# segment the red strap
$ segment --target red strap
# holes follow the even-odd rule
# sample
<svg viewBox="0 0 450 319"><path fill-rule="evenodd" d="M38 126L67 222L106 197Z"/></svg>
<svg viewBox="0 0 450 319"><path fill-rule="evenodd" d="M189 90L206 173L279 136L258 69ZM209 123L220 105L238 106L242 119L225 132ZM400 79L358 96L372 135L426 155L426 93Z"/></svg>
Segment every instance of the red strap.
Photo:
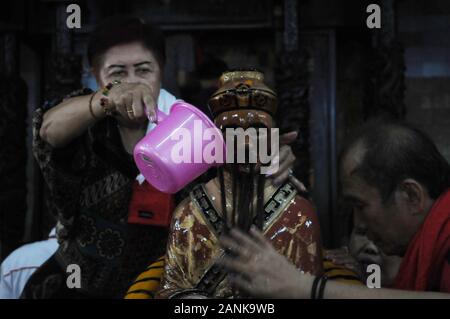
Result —
<svg viewBox="0 0 450 319"><path fill-rule="evenodd" d="M163 193L154 188L146 181L140 185L136 180L133 184L133 192L129 208L128 223L137 224L159 226L168 228L170 225L172 214L174 207L174 200L173 195Z"/></svg>

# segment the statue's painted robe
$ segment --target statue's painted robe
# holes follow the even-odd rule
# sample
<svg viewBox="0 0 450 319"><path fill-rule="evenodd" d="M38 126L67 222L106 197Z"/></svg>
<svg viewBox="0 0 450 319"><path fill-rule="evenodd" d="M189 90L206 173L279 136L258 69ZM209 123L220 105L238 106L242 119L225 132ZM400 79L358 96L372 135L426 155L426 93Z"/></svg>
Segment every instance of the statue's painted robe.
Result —
<svg viewBox="0 0 450 319"><path fill-rule="evenodd" d="M184 298L199 292L207 293L209 297L223 298L240 297L234 295L225 275L215 263L224 253L223 249L219 246L218 238L224 229L224 221L215 206L215 199L208 196L204 185L200 184L195 187L188 197L175 210L172 222L165 262L165 266L158 296L162 298ZM270 187L265 190L264 222L264 236L270 240L277 251L287 257L299 270L316 275L321 275L323 271L319 224L317 216L310 202L298 195L295 187L291 183L287 183L278 188Z"/></svg>

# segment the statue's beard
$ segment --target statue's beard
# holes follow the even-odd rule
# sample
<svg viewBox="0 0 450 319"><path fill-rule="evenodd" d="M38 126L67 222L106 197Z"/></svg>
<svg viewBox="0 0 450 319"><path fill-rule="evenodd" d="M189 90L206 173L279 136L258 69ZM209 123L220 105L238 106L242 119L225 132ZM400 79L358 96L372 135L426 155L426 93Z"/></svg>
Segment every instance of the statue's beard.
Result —
<svg viewBox="0 0 450 319"><path fill-rule="evenodd" d="M237 170L243 174L252 174L256 176L261 170L262 164L260 160L259 154L257 152L257 148L251 148L247 144L244 149L245 154L243 158L238 158L238 151L237 146L235 140L234 157L231 162L227 168L231 171L233 170L232 166L234 165Z"/></svg>
<svg viewBox="0 0 450 319"><path fill-rule="evenodd" d="M253 223L260 229L263 229L264 219L264 195L265 175L260 173L257 168L257 164L229 164L218 169L218 174L220 185L220 190L222 206L222 211L226 220L226 232L235 227L247 233ZM232 207L225 207L228 202Z"/></svg>

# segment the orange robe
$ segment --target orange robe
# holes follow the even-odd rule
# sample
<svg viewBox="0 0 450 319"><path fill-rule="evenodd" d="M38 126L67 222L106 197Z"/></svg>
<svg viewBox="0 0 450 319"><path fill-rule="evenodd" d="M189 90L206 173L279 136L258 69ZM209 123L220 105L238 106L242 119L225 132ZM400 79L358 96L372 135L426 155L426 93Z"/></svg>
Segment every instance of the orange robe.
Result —
<svg viewBox="0 0 450 319"><path fill-rule="evenodd" d="M165 262L165 267L158 297L163 298L180 298L187 297L191 294L203 294L216 298L226 298L239 297L234 294L227 280L226 275L215 263L225 253L219 245L218 238L225 227L224 221L205 190L204 186L200 183L176 209L173 216ZM277 251L289 259L299 270L316 275L321 275L323 271L319 223L317 216L310 202L298 195L295 187L289 182L277 189L273 187L265 191L264 220L263 234L270 240Z"/></svg>

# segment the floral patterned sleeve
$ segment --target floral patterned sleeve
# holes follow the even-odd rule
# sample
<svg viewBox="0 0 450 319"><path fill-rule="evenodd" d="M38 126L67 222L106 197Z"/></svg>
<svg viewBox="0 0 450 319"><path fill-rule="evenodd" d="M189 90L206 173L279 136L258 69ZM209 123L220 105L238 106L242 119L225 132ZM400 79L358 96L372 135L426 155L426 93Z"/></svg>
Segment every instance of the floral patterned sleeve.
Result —
<svg viewBox="0 0 450 319"><path fill-rule="evenodd" d="M42 125L44 112L62 101L60 101L47 102L43 107L36 110L33 116L32 128L33 136L33 152L48 187L53 205L58 218L57 233L60 241L69 235L70 227L73 223L75 217L78 210L78 201L81 188L82 171L86 169L86 165L88 160L88 149L86 145L88 134L84 134L76 139L66 146L61 148L54 148L48 143L41 138L39 132ZM88 94L90 90L84 90L75 92L66 98Z"/></svg>

